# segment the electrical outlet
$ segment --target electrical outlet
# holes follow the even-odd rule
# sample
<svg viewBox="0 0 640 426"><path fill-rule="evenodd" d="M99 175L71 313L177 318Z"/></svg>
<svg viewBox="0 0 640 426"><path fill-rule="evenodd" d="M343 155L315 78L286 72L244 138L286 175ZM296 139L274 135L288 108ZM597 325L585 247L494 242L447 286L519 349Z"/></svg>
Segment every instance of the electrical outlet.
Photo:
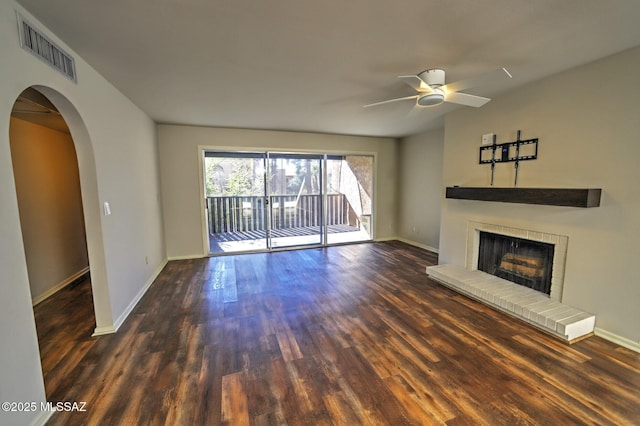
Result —
<svg viewBox="0 0 640 426"><path fill-rule="evenodd" d="M492 133L489 133L482 135L482 145L491 145L493 144L493 140L494 134Z"/></svg>

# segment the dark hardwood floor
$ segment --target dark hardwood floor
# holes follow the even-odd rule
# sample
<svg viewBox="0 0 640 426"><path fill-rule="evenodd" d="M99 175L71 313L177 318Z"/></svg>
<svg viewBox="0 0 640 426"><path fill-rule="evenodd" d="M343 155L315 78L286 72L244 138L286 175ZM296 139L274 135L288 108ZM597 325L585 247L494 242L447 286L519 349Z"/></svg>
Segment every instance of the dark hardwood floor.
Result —
<svg viewBox="0 0 640 426"><path fill-rule="evenodd" d="M640 354L595 337L567 345L523 323L440 286L426 277L425 266L437 263L435 254L401 243L389 242L170 262L116 335L90 338L93 320L89 286L66 290L36 307L48 401L86 401L87 412L55 413L47 424L130 425L213 425L420 424L557 425L580 424L640 425Z"/></svg>

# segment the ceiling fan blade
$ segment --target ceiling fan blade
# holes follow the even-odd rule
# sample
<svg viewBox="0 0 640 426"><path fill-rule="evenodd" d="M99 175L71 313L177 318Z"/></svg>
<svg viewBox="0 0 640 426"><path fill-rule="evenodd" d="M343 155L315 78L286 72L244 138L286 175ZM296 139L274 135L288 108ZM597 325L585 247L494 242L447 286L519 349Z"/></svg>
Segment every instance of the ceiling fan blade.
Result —
<svg viewBox="0 0 640 426"><path fill-rule="evenodd" d="M411 96L410 96L399 98L392 99L374 103L365 105L363 107L367 108L368 107L377 106L381 105L398 101L413 99L417 99L420 95L413 95Z"/></svg>
<svg viewBox="0 0 640 426"><path fill-rule="evenodd" d="M432 91L431 87L419 77L416 75L405 75L403 76L398 76L399 80L400 79L415 90L422 93L428 92Z"/></svg>
<svg viewBox="0 0 640 426"><path fill-rule="evenodd" d="M467 106L476 107L480 107L484 105L492 99L479 96L464 93L456 92L451 93L447 93L445 98L445 102L453 103Z"/></svg>
<svg viewBox="0 0 640 426"><path fill-rule="evenodd" d="M453 92L458 92L473 87L482 86L497 82L505 78L512 78L512 76L505 67L488 73L467 79L447 84L441 87L441 89L448 93Z"/></svg>

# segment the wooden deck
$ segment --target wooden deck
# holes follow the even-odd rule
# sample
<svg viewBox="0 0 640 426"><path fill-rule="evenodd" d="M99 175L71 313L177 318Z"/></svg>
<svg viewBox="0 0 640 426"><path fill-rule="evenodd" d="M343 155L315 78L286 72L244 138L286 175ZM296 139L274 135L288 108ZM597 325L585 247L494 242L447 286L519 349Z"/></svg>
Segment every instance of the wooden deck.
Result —
<svg viewBox="0 0 640 426"><path fill-rule="evenodd" d="M87 413L58 412L52 415L49 425L272 425L367 425L565 425L569 424L640 425L640 354L593 336L569 346L532 327L437 284L425 274L425 266L437 264L437 255L399 242L385 242L209 258L169 262L116 335L90 338L93 322L89 285L65 289L35 308L48 401L87 401Z"/></svg>
<svg viewBox="0 0 640 426"><path fill-rule="evenodd" d="M210 234L209 238L210 250L212 254L227 252L257 250L266 249L266 230L249 231L227 232ZM320 234L321 230L319 226L306 226L304 227L295 227L276 229L272 230L271 234L277 245L286 246L320 244ZM372 238L358 227L346 225L328 225L327 230L329 240L336 238L337 242L353 242L370 240ZM247 244L249 242L258 242L254 245ZM342 235L337 239L338 234Z"/></svg>

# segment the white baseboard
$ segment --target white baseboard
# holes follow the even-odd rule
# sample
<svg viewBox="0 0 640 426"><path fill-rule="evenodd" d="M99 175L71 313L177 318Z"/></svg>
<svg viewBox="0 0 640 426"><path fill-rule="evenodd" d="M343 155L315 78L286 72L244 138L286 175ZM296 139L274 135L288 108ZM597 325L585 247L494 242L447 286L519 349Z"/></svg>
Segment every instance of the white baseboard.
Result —
<svg viewBox="0 0 640 426"><path fill-rule="evenodd" d="M600 328L596 327L594 331L596 336L602 337L604 339L619 345L636 352L640 353L640 342L635 342L631 340Z"/></svg>
<svg viewBox="0 0 640 426"><path fill-rule="evenodd" d="M116 331L117 331L127 318L143 296L158 276L167 263L167 260L164 260L159 266L142 288L130 303L122 314L118 317L114 323L114 327Z"/></svg>
<svg viewBox="0 0 640 426"><path fill-rule="evenodd" d="M53 415L54 411L41 411L38 415L30 424L32 426L44 426L50 418Z"/></svg>
<svg viewBox="0 0 640 426"><path fill-rule="evenodd" d="M32 306L35 306L56 293L64 288L86 273L90 270L89 265L81 270L75 273L61 282L55 285L51 288L40 295L36 297L32 300Z"/></svg>
<svg viewBox="0 0 640 426"><path fill-rule="evenodd" d="M439 249L434 247L428 246L427 245L403 238L397 237L396 240L415 246L435 253L437 254L439 253Z"/></svg>
<svg viewBox="0 0 640 426"><path fill-rule="evenodd" d="M104 327L97 327L95 328L93 334L92 332L92 337L96 337L98 336L112 334L116 333L117 329L112 326L108 326Z"/></svg>
<svg viewBox="0 0 640 426"><path fill-rule="evenodd" d="M199 259L207 257L208 256L204 256L201 254L194 254L194 255L174 256L168 258L168 261L180 260L184 260Z"/></svg>
<svg viewBox="0 0 640 426"><path fill-rule="evenodd" d="M119 328L125 321L152 284L166 265L168 260L164 260L159 266L123 312L116 320L112 326L100 327L96 327L92 336L97 336L116 333Z"/></svg>

